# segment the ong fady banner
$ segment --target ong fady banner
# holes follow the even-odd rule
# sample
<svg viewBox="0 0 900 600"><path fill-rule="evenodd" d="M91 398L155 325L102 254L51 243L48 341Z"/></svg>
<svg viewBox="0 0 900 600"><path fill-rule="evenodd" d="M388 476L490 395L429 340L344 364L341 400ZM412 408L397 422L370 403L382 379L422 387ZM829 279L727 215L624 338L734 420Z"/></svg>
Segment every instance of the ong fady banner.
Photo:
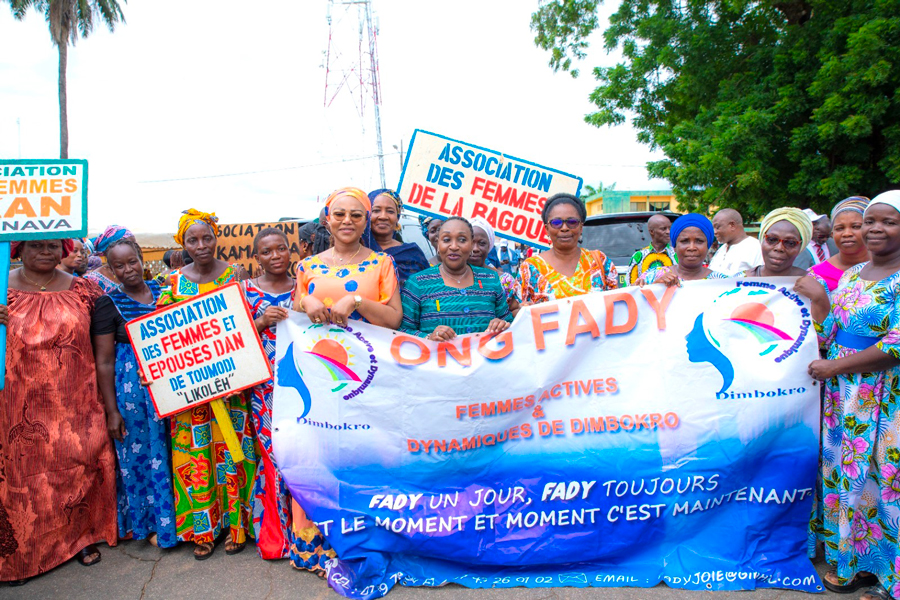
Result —
<svg viewBox="0 0 900 600"><path fill-rule="evenodd" d="M547 198L557 193L565 192L578 196L582 185L581 178L502 153L417 129L412 136L398 190L406 208L422 214L446 218L453 215L466 218L485 217L499 236L536 246L549 247L549 241L541 220L541 212Z"/></svg>
<svg viewBox="0 0 900 600"><path fill-rule="evenodd" d="M700 590L736 590L773 587L812 591L822 590L805 548L818 457L819 389L806 370L818 351L807 303L791 291L792 278L688 282L682 288L634 287L524 308L509 330L497 336L469 335L442 344L356 322L346 329L312 324L301 313L278 325L273 426L276 458L293 494L335 549L339 558L328 562L329 584L346 597L381 597L395 584L435 586L450 582L470 587L653 586L664 580L670 587Z"/></svg>

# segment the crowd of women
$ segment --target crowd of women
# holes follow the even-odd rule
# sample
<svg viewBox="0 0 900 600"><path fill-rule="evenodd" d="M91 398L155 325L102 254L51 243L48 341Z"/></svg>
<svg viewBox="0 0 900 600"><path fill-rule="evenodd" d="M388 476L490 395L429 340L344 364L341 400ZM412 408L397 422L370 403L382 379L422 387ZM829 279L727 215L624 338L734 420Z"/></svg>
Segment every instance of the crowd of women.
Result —
<svg viewBox="0 0 900 600"><path fill-rule="evenodd" d="M617 270L603 252L579 245L586 214L582 201L563 193L547 199L541 215L552 247L521 262L517 277L485 266L495 244L495 232L485 219L421 219L423 232L437 252L432 260L397 235L402 202L394 191L344 188L329 196L319 221L300 231L304 256L294 273L290 272L292 242L277 228L262 229L252 244L260 275L249 279L241 267L216 259L218 228L216 215L192 209L182 213L174 240L185 249L163 280L146 280L141 249L128 229L112 226L94 239L15 242L11 250L22 266L9 274L9 306L0 306L0 323L8 325L6 385L0 399L0 580L18 585L74 557L88 567L102 560L96 543L129 539L144 540L163 549L191 542L196 560L208 559L222 541L226 555L241 552L251 537L262 559L288 558L294 567L324 574L324 564L335 552L286 487L271 447L273 381L224 400L245 459L234 462L208 404L162 419L156 415L124 327L129 320L233 282L241 283L265 352L274 361L277 323L287 318L290 309L306 313L311 322L345 325L353 318L436 341L470 333L504 331L524 306L618 287ZM829 589L846 593L869 585L869 598L900 597L900 411L900 370L900 190L873 198L853 197L838 203L831 213L838 253L806 272L792 265L814 233L809 217L797 208L777 208L762 219L759 238L763 264L737 274L741 277L795 277L795 289L810 299L824 358L809 365L810 376L824 381L821 468L809 539L810 556L822 547L831 568L824 580ZM680 285L685 281L730 277L707 267L707 253L716 233L708 217L689 213L672 222L669 234L677 261L641 274L638 284ZM104 265L81 276L88 254L104 256Z"/></svg>

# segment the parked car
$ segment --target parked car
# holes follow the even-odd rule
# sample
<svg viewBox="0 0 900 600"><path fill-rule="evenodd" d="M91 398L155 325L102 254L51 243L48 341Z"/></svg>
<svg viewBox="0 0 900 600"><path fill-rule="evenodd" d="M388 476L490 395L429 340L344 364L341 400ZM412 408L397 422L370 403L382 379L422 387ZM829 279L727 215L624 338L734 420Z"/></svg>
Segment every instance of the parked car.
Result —
<svg viewBox="0 0 900 600"><path fill-rule="evenodd" d="M403 213L398 221L401 228L401 235L404 243L414 243L418 245L428 259L437 254L427 239L423 236L417 214L413 213Z"/></svg>
<svg viewBox="0 0 900 600"><path fill-rule="evenodd" d="M605 253L615 266L618 274L620 287L625 287L628 267L632 256L635 252L651 243L647 222L653 215L663 215L674 221L680 214L668 211L658 212L633 212L589 216L584 225L582 243L584 248L592 250L598 249Z"/></svg>

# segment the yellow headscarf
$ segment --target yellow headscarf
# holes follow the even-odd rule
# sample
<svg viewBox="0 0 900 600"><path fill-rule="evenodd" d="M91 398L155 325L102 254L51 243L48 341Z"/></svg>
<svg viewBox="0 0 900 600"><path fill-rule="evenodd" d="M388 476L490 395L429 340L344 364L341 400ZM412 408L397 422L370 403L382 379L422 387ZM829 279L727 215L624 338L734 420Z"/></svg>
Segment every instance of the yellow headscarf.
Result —
<svg viewBox="0 0 900 600"><path fill-rule="evenodd" d="M363 190L353 187L346 187L335 191L326 199L326 213L327 215L331 205L340 197L347 196L354 198L362 205L368 214L371 213L371 202L368 196Z"/></svg>
<svg viewBox="0 0 900 600"><path fill-rule="evenodd" d="M218 217L213 213L207 213L194 209L190 209L183 212L179 222L177 233L174 235L174 239L178 245L184 246L184 236L188 228L199 223L204 223L210 227L214 235L218 236L219 230L217 225Z"/></svg>
<svg viewBox="0 0 900 600"><path fill-rule="evenodd" d="M772 211L763 218L760 225L760 237L764 236L770 227L776 223L783 220L788 222L796 227L801 237L801 243L802 247L806 247L809 243L811 239L813 231L813 227L809 217L801 209L790 207L784 207Z"/></svg>

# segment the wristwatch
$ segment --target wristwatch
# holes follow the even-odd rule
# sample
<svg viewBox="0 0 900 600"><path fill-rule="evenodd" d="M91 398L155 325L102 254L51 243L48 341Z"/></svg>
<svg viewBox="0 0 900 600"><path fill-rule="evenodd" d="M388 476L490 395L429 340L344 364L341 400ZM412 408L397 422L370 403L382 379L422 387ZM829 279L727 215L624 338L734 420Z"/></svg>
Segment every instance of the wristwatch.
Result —
<svg viewBox="0 0 900 600"><path fill-rule="evenodd" d="M359 309L362 302L362 296L358 294L353 296L355 302L354 309L355 311Z"/></svg>

